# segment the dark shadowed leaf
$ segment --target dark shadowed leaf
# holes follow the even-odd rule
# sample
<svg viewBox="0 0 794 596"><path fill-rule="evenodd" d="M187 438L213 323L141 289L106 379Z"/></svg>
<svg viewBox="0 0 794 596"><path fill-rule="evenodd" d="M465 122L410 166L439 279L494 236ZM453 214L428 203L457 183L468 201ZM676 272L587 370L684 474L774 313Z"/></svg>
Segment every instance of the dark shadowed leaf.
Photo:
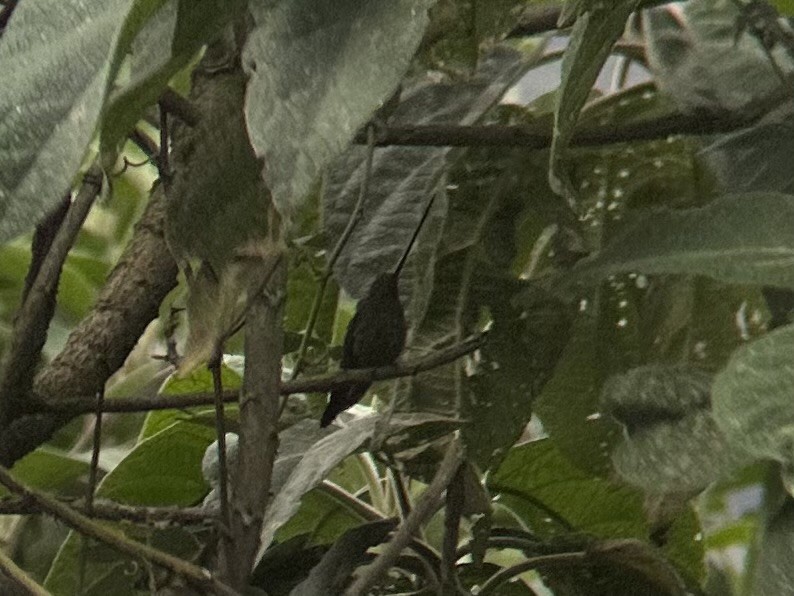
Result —
<svg viewBox="0 0 794 596"><path fill-rule="evenodd" d="M420 218L429 197L436 191L450 156L451 148L415 147L389 147L375 150L372 179L363 215L337 261L334 272L339 284L355 298L362 297L376 275L395 266ZM448 124L475 124L495 104L531 62L516 51L498 48L486 57L472 79L462 82L423 80L415 81L403 92L400 105L389 121L395 125ZM432 282L432 268L447 210L445 194L438 198L401 276L402 295L411 299L408 314L408 320L418 320L425 311ZM327 188L323 201L325 233L330 247L334 245L348 221L355 205L363 176L365 147L352 147L331 165Z"/></svg>
<svg viewBox="0 0 794 596"><path fill-rule="evenodd" d="M355 569L368 561L371 557L366 555L368 549L381 543L397 525L396 520L388 519L361 525L347 532L333 544L317 566L313 568L306 580L299 585L291 592L291 596L323 596L340 592L347 580Z"/></svg>

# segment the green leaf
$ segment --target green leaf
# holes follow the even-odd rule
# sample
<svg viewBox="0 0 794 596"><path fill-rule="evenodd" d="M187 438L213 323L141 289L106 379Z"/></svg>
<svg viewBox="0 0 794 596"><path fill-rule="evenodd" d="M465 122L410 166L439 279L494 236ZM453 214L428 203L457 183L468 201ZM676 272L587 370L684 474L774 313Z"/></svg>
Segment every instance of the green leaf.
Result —
<svg viewBox="0 0 794 596"><path fill-rule="evenodd" d="M549 515L563 519L570 527L604 538L633 537L642 538L645 534L646 529L641 496L637 491L608 480L589 475L574 466L562 456L551 440L541 440L513 448L499 468L489 479L489 488L492 493L501 493L525 500L527 511L535 508L540 520Z"/></svg>
<svg viewBox="0 0 794 596"><path fill-rule="evenodd" d="M794 0L771 0L770 4L771 4L783 15L791 17L794 16Z"/></svg>
<svg viewBox="0 0 794 596"><path fill-rule="evenodd" d="M589 3L577 17L562 63L562 83L557 95L554 128L550 158L549 181L556 193L566 196L572 195L568 173L564 171L563 159L581 110L590 94L591 90L614 43L622 35L627 18L640 5L640 0L618 0L608 3Z"/></svg>
<svg viewBox="0 0 794 596"><path fill-rule="evenodd" d="M153 436L178 421L189 421L199 415L209 412L214 416L214 409L211 405L187 409L157 410L147 413L146 418L140 432L138 441L141 441ZM212 393L214 389L212 374L207 368L199 368L182 378L173 373L165 382L158 393L165 395L176 395L205 392ZM225 364L221 365L221 379L224 390L239 389L242 385L242 379L240 375Z"/></svg>
<svg viewBox="0 0 794 596"><path fill-rule="evenodd" d="M161 0L89 0L83 1L71 0L54 4L46 0L31 0L18 6L0 44L0 69L5 80L0 92L0 112L6 115L0 130L0 161L4 164L0 187L0 243L28 229L55 205L69 188L98 124L107 93L129 40Z"/></svg>
<svg viewBox="0 0 794 596"><path fill-rule="evenodd" d="M580 261L572 270L570 281L591 282L621 273L638 272L656 274L700 274L730 283L765 284L782 287L794 287L794 270L791 266L794 252L790 231L794 225L794 196L774 193L749 193L723 196L700 208L658 211L631 225L613 238L605 248L592 257Z"/></svg>
<svg viewBox="0 0 794 596"><path fill-rule="evenodd" d="M89 466L85 461L72 457L68 453L45 447L40 447L15 463L13 470L14 477L21 482L30 487L41 491L63 495L73 494L79 486L78 482L83 476L87 475ZM0 490L1 495L8 495L8 491L3 486Z"/></svg>
<svg viewBox="0 0 794 596"><path fill-rule="evenodd" d="M724 368L716 376L713 384L712 395L714 417L719 427L733 445L747 451L756 457L774 459L788 466L794 465L794 412L791 407L791 397L794 392L794 375L791 368L791 355L794 350L794 325L788 325L777 329L737 350Z"/></svg>
<svg viewBox="0 0 794 596"><path fill-rule="evenodd" d="M355 0L335 1L294 0L286 3L253 3L251 7L256 25L249 36L242 62L251 71L246 104L246 116L252 144L257 154L265 159L268 182L278 211L289 214L302 204L313 183L329 162L341 153L356 132L394 91L407 68L427 24L427 9L434 3L430 0L372 0L363 4Z"/></svg>
<svg viewBox="0 0 794 596"><path fill-rule="evenodd" d="M213 429L186 422L177 422L140 442L101 482L97 491L98 496L133 505L153 506L162 505L188 506L199 502L206 493L208 488L201 471L201 462L206 448L216 437Z"/></svg>

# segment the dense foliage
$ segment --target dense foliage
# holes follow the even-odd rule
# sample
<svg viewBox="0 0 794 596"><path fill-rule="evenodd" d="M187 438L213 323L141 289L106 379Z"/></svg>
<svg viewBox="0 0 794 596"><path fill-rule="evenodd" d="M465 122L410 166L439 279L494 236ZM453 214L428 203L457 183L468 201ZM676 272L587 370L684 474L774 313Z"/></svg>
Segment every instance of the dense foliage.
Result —
<svg viewBox="0 0 794 596"><path fill-rule="evenodd" d="M0 0L0 466L1 592L67 595L175 593L580 595L790 594L794 585L794 454L792 447L794 260L794 33L788 0L599 1L471 0ZM407 346L397 364L361 373L340 369L346 328L375 277L396 267L432 197L433 202L398 282L408 330ZM365 397L326 429L318 425L330 389L371 385Z"/></svg>

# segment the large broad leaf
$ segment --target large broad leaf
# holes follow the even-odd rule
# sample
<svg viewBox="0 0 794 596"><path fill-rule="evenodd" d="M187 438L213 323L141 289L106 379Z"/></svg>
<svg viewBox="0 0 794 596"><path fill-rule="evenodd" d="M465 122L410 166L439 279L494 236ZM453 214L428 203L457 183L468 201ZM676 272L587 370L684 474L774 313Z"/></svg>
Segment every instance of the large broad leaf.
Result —
<svg viewBox="0 0 794 596"><path fill-rule="evenodd" d="M601 538L631 538L644 539L650 529L647 525L642 496L638 491L610 480L591 476L572 465L555 447L551 440L537 441L514 448L499 468L489 479L488 484L492 493L499 493L498 500L517 514L536 534L558 536L562 533L570 536L572 532L581 532ZM667 532L667 540L662 552L695 583L703 577L703 545L699 536L700 528L696 518L690 510L684 508L673 521ZM613 572L604 576L604 581L618 581Z"/></svg>
<svg viewBox="0 0 794 596"><path fill-rule="evenodd" d="M596 255L577 264L572 271L570 280L590 282L621 272L701 274L730 283L765 284L783 287L794 287L794 244L790 231L794 225L794 196L774 193L748 193L723 196L700 208L656 212L629 226Z"/></svg>
<svg viewBox="0 0 794 596"><path fill-rule="evenodd" d="M162 0L102 0L51 2L44 0L28 0L17 7L0 44L0 70L3 74L3 84L0 88L0 161L4 165L0 170L0 243L28 229L60 200L78 170L89 142L96 129L109 87L115 75L123 52L132 37Z"/></svg>
<svg viewBox="0 0 794 596"><path fill-rule="evenodd" d="M262 525L258 561L272 541L277 529L289 519L300 507L302 497L321 482L342 460L362 447L371 437L377 421L376 416L351 421L346 427L333 433L314 443L292 469L286 481L268 506ZM438 421L439 417L417 414L395 416L390 422L390 431L395 434L407 431L412 427L419 427L426 423L433 424Z"/></svg>
<svg viewBox="0 0 794 596"><path fill-rule="evenodd" d="M16 463L13 468L14 475L19 481L32 488L48 492L55 492L61 494L67 494L78 488L78 482L88 471L88 463L54 449L42 447L30 453ZM3 487L0 491L2 495L8 496L8 491Z"/></svg>
<svg viewBox="0 0 794 596"><path fill-rule="evenodd" d="M552 441L545 440L531 443L512 449L497 471L489 479L489 488L492 493L502 493L504 499L509 496L515 508L523 501L525 505L521 510L528 512L535 508L537 518L524 518L530 523L547 519L547 527L552 528L555 521L562 523L570 529L575 528L603 538L635 537L640 538L644 536L646 529L641 495L635 490L608 480L591 476L573 466L555 447Z"/></svg>
<svg viewBox="0 0 794 596"><path fill-rule="evenodd" d="M163 505L193 505L203 497L207 489L201 470L201 461L206 447L214 440L215 434L213 429L185 422L178 422L144 440L102 480L97 491L98 496L129 504L150 506Z"/></svg>
<svg viewBox="0 0 794 596"><path fill-rule="evenodd" d="M571 195L568 174L564 170L563 157L571 138L581 110L615 41L622 35L627 18L640 4L640 0L619 0L607 3L591 2L582 7L572 31L562 64L562 84L558 93L550 161L549 181L553 189L560 194Z"/></svg>
<svg viewBox="0 0 794 596"><path fill-rule="evenodd" d="M427 24L427 10L434 3L430 0L374 0L363 3L353 0L333 1L298 0L278 3L254 3L251 7L257 27L250 34L242 62L251 73L246 102L246 114L251 140L257 154L265 159L266 177L279 212L289 214L301 205L312 184L325 166L343 150L356 132L395 89L408 66Z"/></svg>
<svg viewBox="0 0 794 596"><path fill-rule="evenodd" d="M126 504L147 506L168 505L188 506L197 503L207 491L207 486L202 476L201 461L204 451L216 435L212 429L185 422L178 422L143 441L102 480L97 489L97 496ZM52 565L45 586L55 594L66 596L77 593L78 571L82 548L87 548L86 560L85 585L97 584L116 593L127 593L123 590L131 590L146 572L131 564L129 558L100 543L85 542L79 534L71 532ZM124 531L128 536L147 541L151 545L191 561L200 552L200 546L185 528L145 529L124 525ZM132 573L117 573L122 569L135 569Z"/></svg>
<svg viewBox="0 0 794 596"><path fill-rule="evenodd" d="M612 456L616 470L622 478L650 493L672 493L701 490L714 481L737 469L746 462L743 452L733 448L719 430L709 411L711 375L688 367L651 365L636 368L610 379L602 392L602 408L624 425L627 434Z"/></svg>
<svg viewBox="0 0 794 596"><path fill-rule="evenodd" d="M780 94L786 85L781 79L781 73L790 74L794 67L794 62L782 43L768 49L748 30L738 30L742 23L739 6L731 2L709 0L701 2L687 3L674 8L660 7L647 12L644 20L648 43L647 50L649 62L654 71L654 77L661 89L672 97L682 111L696 111L734 113L755 110L774 94Z"/></svg>
<svg viewBox="0 0 794 596"><path fill-rule="evenodd" d="M794 412L791 407L791 397L794 392L794 375L791 364L791 355L794 350L794 326L788 324L737 350L723 370L718 373L713 384L712 395L714 418L730 442L758 457L775 459L790 467L794 464L794 450L791 445L794 434Z"/></svg>
<svg viewBox="0 0 794 596"><path fill-rule="evenodd" d="M606 476L611 473L610 449L619 439L619 428L612 420L602 415L599 410L599 396L601 387L610 370L603 360L604 355L603 346L600 341L596 322L590 315L580 315L575 321L571 339L563 352L552 377L543 389L536 403L537 413L558 449L573 463L585 471Z"/></svg>

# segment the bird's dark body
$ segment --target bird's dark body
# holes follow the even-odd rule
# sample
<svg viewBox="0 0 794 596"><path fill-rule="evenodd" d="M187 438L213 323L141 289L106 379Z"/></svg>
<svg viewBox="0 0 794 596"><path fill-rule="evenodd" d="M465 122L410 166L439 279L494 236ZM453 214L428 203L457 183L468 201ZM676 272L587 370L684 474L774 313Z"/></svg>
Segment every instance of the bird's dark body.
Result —
<svg viewBox="0 0 794 596"><path fill-rule="evenodd" d="M370 368L389 365L397 359L405 346L406 334L406 325L403 308L399 299L398 276L395 272L378 275L365 297L359 301L356 312L347 329L343 347L343 353L340 365L342 369ZM325 427L341 412L357 403L367 391L369 383L357 383L333 391L321 420L321 426Z"/></svg>

